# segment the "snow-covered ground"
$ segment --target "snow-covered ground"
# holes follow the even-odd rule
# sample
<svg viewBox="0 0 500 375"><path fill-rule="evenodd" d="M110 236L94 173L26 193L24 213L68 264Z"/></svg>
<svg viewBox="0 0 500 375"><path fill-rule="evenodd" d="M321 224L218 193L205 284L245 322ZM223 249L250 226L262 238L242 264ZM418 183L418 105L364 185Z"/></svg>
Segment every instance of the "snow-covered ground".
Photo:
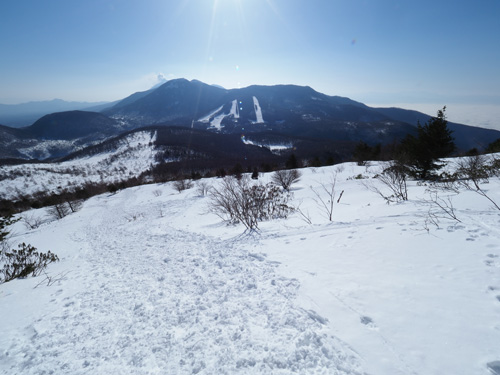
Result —
<svg viewBox="0 0 500 375"><path fill-rule="evenodd" d="M411 183L408 202L390 205L364 185L378 182L371 178L380 168L345 165L303 170L302 180L293 186L294 202L304 214L259 224L260 231L246 234L242 225L228 226L207 210L209 198L200 196L195 187L177 194L170 183L137 187L88 199L79 212L29 231L20 222L14 225L13 245L22 241L56 253L62 260L46 269L53 282L48 287L46 275L0 284L0 374L371 374L375 375L422 374L484 375L494 373L500 359L500 214L486 199L468 191L450 197L460 222L440 217L438 227L428 224L428 211L426 187ZM336 191L332 222L314 192L324 199L335 175ZM492 179L484 186L495 201L500 202L500 180ZM33 210L22 215L45 216L46 210ZM215 178L209 181L215 186L221 181Z"/></svg>
<svg viewBox="0 0 500 375"><path fill-rule="evenodd" d="M216 129L220 131L222 128L222 122L224 118L228 117L236 119L239 119L238 100L234 99L231 103L231 108L228 114L222 112L223 106L222 106L203 117L198 120L200 122L206 123L210 122L210 127Z"/></svg>
<svg viewBox="0 0 500 375"><path fill-rule="evenodd" d="M223 105L221 106L215 110L211 112L207 115L203 117L198 120L200 122L202 122L206 123L211 121L209 120L213 117L223 109Z"/></svg>
<svg viewBox="0 0 500 375"><path fill-rule="evenodd" d="M272 152L278 153L278 154L283 151L293 148L293 144L273 144L269 143L263 144L247 139L245 135L244 134L241 138L243 143L247 144L248 145L252 145L267 148Z"/></svg>
<svg viewBox="0 0 500 375"><path fill-rule="evenodd" d="M238 100L236 99L232 101L232 103L230 113L235 119L239 119L239 113Z"/></svg>
<svg viewBox="0 0 500 375"><path fill-rule="evenodd" d="M0 199L13 199L21 195L27 195L39 192L54 191L82 186L86 182L103 182L107 183L116 182L138 176L152 165L156 163L155 158L154 142L157 134L145 131L131 134L122 140L120 146L115 150L87 157L59 163L25 164L12 166L8 165L0 166Z"/></svg>
<svg viewBox="0 0 500 375"><path fill-rule="evenodd" d="M254 108L256 116L256 122L254 123L264 123L264 121L261 108L258 100L254 95L253 98Z"/></svg>
<svg viewBox="0 0 500 375"><path fill-rule="evenodd" d="M210 123L210 128L216 129L220 131L222 128L222 121L227 117L235 119L240 119L240 110L238 105L242 103L236 99L231 102L231 108L229 113L225 113L222 106L214 110L197 121L205 123ZM254 124L264 123L262 112L258 99L254 96L252 97L254 112L255 110L256 121L252 121L253 125Z"/></svg>

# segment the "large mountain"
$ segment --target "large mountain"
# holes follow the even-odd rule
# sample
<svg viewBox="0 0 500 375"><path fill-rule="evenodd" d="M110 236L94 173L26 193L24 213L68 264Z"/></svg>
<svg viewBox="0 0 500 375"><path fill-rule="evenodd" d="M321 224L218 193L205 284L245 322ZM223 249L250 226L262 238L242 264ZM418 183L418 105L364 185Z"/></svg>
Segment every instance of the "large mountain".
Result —
<svg viewBox="0 0 500 375"><path fill-rule="evenodd" d="M309 87L290 85L262 86L250 86L246 88L227 90L220 87L211 86L195 80L176 79L169 81L158 88L147 92L136 93L102 112L109 116L123 121L134 127L156 124L187 126L227 133L247 133L269 131L286 135L356 142L362 140L368 143L390 143L415 130L417 123L425 123L431 117L420 112L395 108L372 108L348 98L322 94ZM467 150L475 147L481 149L500 136L498 131L451 123L450 127L454 132L456 143L460 150Z"/></svg>
<svg viewBox="0 0 500 375"><path fill-rule="evenodd" d="M145 92L137 93L125 99L109 109L104 110L103 113L111 117L118 118L123 118L136 125L147 125L165 122L183 125L192 123L192 121L218 106L223 102L226 94L226 90L204 84L198 81L188 81L184 79L178 79L169 81L154 90Z"/></svg>
<svg viewBox="0 0 500 375"><path fill-rule="evenodd" d="M114 135L122 129L118 121L108 117L99 113L83 111L70 111L55 113L44 116L38 120L32 125L24 129L27 133L31 134L40 139L63 140L68 140L88 137L97 138Z"/></svg>
<svg viewBox="0 0 500 375"><path fill-rule="evenodd" d="M233 134L249 144L266 145L270 147L294 148L295 153L304 157L315 156L314 150L321 150L325 158L334 155L348 156L357 142L391 144L409 133L415 132L417 123L424 123L431 117L418 112L394 108L372 108L348 98L322 94L309 87L291 85L257 86L229 90L194 80L175 79L143 92L135 93L107 108L95 108L102 113L79 111L71 111L55 113L42 117L31 126L17 130L7 127L0 127L0 158L42 159L63 156L118 135L124 132L148 126L174 126L203 131L207 139L212 139L212 135ZM500 137L499 131L449 123L460 152L473 148L481 149ZM220 142L211 143L221 147Z"/></svg>
<svg viewBox="0 0 500 375"><path fill-rule="evenodd" d="M251 86L246 88L229 90L205 84L195 80L176 79L167 82L155 90L134 94L102 112L111 117L124 119L137 125L165 123L190 126L194 123L199 127L230 131L235 127L254 125L264 125L268 128L286 123L288 127L298 123L308 123L322 121L390 122L391 118L375 111L361 103L342 97L324 95L310 88L292 85L260 86Z"/></svg>

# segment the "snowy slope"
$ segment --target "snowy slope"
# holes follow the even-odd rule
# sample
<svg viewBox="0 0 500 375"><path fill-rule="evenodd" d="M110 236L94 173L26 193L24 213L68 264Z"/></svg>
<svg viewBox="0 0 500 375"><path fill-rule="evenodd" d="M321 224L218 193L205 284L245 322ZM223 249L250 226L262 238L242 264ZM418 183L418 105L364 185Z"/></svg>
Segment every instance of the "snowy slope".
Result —
<svg viewBox="0 0 500 375"><path fill-rule="evenodd" d="M500 216L485 199L469 191L451 197L461 223L441 218L438 227L425 225L429 205L422 204L426 187L411 183L408 202L390 205L364 186L380 168L344 164L339 166L303 170L302 180L293 187L294 200L308 219L296 214L288 219L262 223L258 233L244 233L242 225L228 226L206 210L210 198L199 196L195 188L177 194L170 184L142 186L88 199L81 211L30 231L17 222L12 243L23 241L58 254L62 261L50 266L47 273L59 281L48 287L44 276L0 284L0 374L293 374L452 374L463 375L488 374L500 357ZM323 186L328 186L336 175L335 203L343 189L342 200L334 205L333 221L329 222L312 189L321 194ZM493 178L487 186L492 198L500 202L500 181ZM45 216L44 209L23 214Z"/></svg>
<svg viewBox="0 0 500 375"><path fill-rule="evenodd" d="M234 119L239 119L239 112L238 101L236 98L234 101L233 99L231 106L230 115L232 115Z"/></svg>
<svg viewBox="0 0 500 375"><path fill-rule="evenodd" d="M211 112L207 115L203 117L198 120L199 122L203 122L206 123L211 121L209 120L213 117L223 109L223 105L220 106L220 107L215 110Z"/></svg>
<svg viewBox="0 0 500 375"><path fill-rule="evenodd" d="M115 150L80 159L58 163L26 164L10 166L6 165L0 166L0 198L7 199L12 199L22 194L32 194L36 192L55 191L59 189L70 189L75 186L80 186L87 182L117 182L123 179L139 175L155 163L155 152L151 143L156 139L156 134L146 131L131 134L121 141L120 146Z"/></svg>
<svg viewBox="0 0 500 375"><path fill-rule="evenodd" d="M246 138L245 135L242 135L241 140L242 138L242 142L248 145L254 145L256 146L268 148L271 152L275 152L279 154L282 150L283 151L293 148L293 144L270 144L272 143L261 144L253 141Z"/></svg>
<svg viewBox="0 0 500 375"><path fill-rule="evenodd" d="M222 122L224 118L229 117L233 119L239 119L238 100L236 99L231 102L231 108L229 113L222 112L223 106L221 106L207 115L199 119L198 122L206 123L210 123L210 128L216 129L220 131L222 128Z"/></svg>
<svg viewBox="0 0 500 375"><path fill-rule="evenodd" d="M253 100L255 113L256 115L256 119L255 123L264 123L264 121L261 108L258 99L254 96L253 95Z"/></svg>

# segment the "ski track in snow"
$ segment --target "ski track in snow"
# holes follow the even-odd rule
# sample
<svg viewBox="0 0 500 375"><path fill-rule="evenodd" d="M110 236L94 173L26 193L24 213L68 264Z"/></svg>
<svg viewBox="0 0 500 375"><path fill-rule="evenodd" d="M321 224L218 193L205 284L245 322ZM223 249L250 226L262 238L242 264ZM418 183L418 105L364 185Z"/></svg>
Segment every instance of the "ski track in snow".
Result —
<svg viewBox="0 0 500 375"><path fill-rule="evenodd" d="M65 289L65 283L52 287L53 313L39 317L7 348L0 348L0 374L230 374L241 373L264 374L359 374L358 357L348 346L330 334L324 319L314 312L302 309L294 303L299 285L298 280L281 277L276 272L276 263L267 261L264 256L243 250L242 242L253 241L251 235L223 240L176 229L170 225L186 207L182 200L171 201L163 208L166 216L158 219L158 202L134 204L135 196L130 189L119 193L121 199L102 196L93 201L99 215L74 234L72 240L88 249L80 267L73 275L81 284L75 292Z"/></svg>

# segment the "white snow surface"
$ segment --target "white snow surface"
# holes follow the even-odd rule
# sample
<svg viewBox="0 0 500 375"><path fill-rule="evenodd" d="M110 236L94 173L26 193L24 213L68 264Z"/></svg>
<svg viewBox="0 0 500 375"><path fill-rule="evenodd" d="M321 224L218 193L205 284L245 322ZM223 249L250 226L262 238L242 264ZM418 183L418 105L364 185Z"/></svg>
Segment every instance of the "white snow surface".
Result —
<svg viewBox="0 0 500 375"><path fill-rule="evenodd" d="M255 123L264 123L264 121L261 108L258 99L254 96L253 95L253 100L255 113L256 115L256 119Z"/></svg>
<svg viewBox="0 0 500 375"><path fill-rule="evenodd" d="M200 122L206 123L209 122L212 117L222 110L223 106L223 105L213 111L207 115L203 117L198 120Z"/></svg>
<svg viewBox="0 0 500 375"><path fill-rule="evenodd" d="M233 116L233 118L238 119L239 117L238 100L236 99L232 101L232 103L230 113L231 114L228 114Z"/></svg>
<svg viewBox="0 0 500 375"><path fill-rule="evenodd" d="M210 127L219 130L223 129L221 124L225 117L231 117L235 119L239 119L238 100L232 100L230 112L228 113L221 112L224 106L222 106L213 111L204 117L197 121L206 123L210 121Z"/></svg>
<svg viewBox="0 0 500 375"><path fill-rule="evenodd" d="M20 221L13 226L12 243L28 242L42 251L53 250L62 259L46 269L53 282L49 287L46 275L0 284L0 374L379 374L442 374L471 375L488 374L500 358L500 215L487 200L470 191L449 197L461 222L440 218L438 227L425 225L429 206L422 204L426 188L410 182L408 202L388 205L362 183L379 183L370 177L379 171L380 166L362 167L350 163L332 167L303 169L301 181L293 186L293 202L301 207L302 215L261 223L257 232L245 233L242 225L228 226L207 210L209 198L199 196L195 187L177 194L170 183L137 187L88 199L81 210L58 221L49 221L37 229L27 231ZM336 174L334 218L329 222L312 189L321 194ZM500 202L500 182L497 177L484 186L491 197ZM24 216L45 216L45 209L27 211ZM217 187L221 180L213 179L208 181ZM266 182L270 175L262 175L259 180Z"/></svg>
<svg viewBox="0 0 500 375"><path fill-rule="evenodd" d="M283 145L285 144L263 144L247 139L245 138L247 137L242 137L242 142L248 145L253 145L261 147L268 148L271 152L275 152L279 153L281 151L287 150L293 148L293 144Z"/></svg>
<svg viewBox="0 0 500 375"><path fill-rule="evenodd" d="M0 198L7 199L12 199L22 194L31 194L41 191L56 191L81 186L86 182L116 182L139 175L155 163L155 152L152 145L156 138L156 133L145 131L134 133L123 139L118 148L109 152L105 152L88 157L57 163L26 164L10 166L8 165L0 166Z"/></svg>
<svg viewBox="0 0 500 375"><path fill-rule="evenodd" d="M36 142L35 144L28 147L18 149L19 153L23 155L24 157L32 159L37 159L42 160L51 157L50 149L59 149L74 150L79 148L75 145L75 141L69 140L42 140L44 141Z"/></svg>

